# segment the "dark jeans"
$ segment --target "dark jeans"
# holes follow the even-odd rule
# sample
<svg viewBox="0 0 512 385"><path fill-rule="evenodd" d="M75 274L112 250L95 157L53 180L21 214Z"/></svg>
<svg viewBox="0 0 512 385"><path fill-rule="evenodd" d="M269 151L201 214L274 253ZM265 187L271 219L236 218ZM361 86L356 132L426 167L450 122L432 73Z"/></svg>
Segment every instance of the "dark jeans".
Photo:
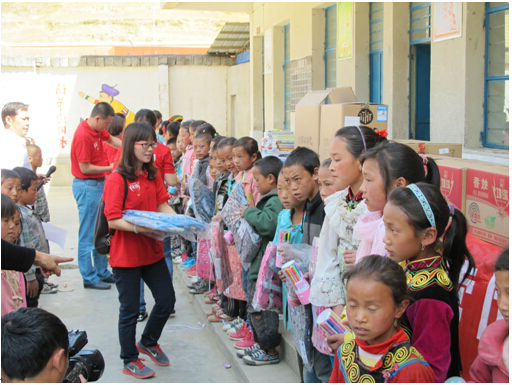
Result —
<svg viewBox="0 0 512 385"><path fill-rule="evenodd" d="M121 357L125 364L136 360L139 354L135 344L137 319L139 312L139 303L141 279L147 284L155 300L155 304L150 314L141 338L141 344L151 347L157 344L163 329L175 305L175 294L171 278L164 257L157 262L151 265L129 268L114 267L113 271L120 302L118 329L121 351Z"/></svg>
<svg viewBox="0 0 512 385"><path fill-rule="evenodd" d="M252 301L255 293L256 285L256 280L249 279L247 282L248 294L249 292L248 301L248 310L250 322L254 335L255 342L259 343L261 350L267 350L279 346L281 338L281 336L278 332L279 326L279 317L277 313L273 311L265 311L255 312L252 306Z"/></svg>
<svg viewBox="0 0 512 385"><path fill-rule="evenodd" d="M36 297L32 298L31 298L26 294L26 303L27 307L38 307L38 302L40 295L41 292L43 288L44 281L44 277L41 273L40 269L36 267L35 276L38 283L38 292ZM25 279L25 293L28 293L27 292L27 282Z"/></svg>

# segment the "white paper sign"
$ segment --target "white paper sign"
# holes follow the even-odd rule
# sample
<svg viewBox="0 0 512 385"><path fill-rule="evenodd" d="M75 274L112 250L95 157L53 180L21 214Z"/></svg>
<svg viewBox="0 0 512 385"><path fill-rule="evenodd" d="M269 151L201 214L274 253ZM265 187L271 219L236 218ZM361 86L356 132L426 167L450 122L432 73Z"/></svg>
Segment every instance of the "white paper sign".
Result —
<svg viewBox="0 0 512 385"><path fill-rule="evenodd" d="M45 233L46 240L56 243L63 249L64 249L67 237L67 230L42 221L42 225Z"/></svg>
<svg viewBox="0 0 512 385"><path fill-rule="evenodd" d="M360 124L360 120L359 116L346 116L345 119L344 126L359 126Z"/></svg>

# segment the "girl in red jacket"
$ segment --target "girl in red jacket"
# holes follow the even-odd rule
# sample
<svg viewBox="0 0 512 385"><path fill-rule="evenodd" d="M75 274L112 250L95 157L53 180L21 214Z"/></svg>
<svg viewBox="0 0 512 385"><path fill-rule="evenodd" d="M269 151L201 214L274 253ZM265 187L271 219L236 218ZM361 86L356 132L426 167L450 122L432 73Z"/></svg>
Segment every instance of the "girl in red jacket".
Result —
<svg viewBox="0 0 512 385"><path fill-rule="evenodd" d="M362 259L359 263L344 272L342 279L346 287L346 312L349 325L355 335L355 339L349 340L340 346L336 353L333 370L329 383L364 382L434 383L434 373L422 356L411 344L403 329L394 325L405 312L410 302L405 272L398 264L389 259L376 255L371 255Z"/></svg>
<svg viewBox="0 0 512 385"><path fill-rule="evenodd" d="M498 307L503 318L494 322L485 329L480 339L478 350L478 355L470 369L470 374L472 381L480 383L509 383L509 253L508 249L500 255L495 265L495 280L498 297Z"/></svg>

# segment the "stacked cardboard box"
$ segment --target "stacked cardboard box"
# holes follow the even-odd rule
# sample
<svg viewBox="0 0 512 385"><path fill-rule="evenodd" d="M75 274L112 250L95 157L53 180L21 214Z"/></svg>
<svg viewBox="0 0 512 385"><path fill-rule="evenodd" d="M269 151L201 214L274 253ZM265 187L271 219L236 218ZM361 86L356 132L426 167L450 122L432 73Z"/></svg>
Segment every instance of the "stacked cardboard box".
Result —
<svg viewBox="0 0 512 385"><path fill-rule="evenodd" d="M405 140L393 139L393 141L405 144L412 148L417 152L421 154L430 155L445 155L450 157L461 158L462 156L462 144L452 143L444 143L406 139Z"/></svg>

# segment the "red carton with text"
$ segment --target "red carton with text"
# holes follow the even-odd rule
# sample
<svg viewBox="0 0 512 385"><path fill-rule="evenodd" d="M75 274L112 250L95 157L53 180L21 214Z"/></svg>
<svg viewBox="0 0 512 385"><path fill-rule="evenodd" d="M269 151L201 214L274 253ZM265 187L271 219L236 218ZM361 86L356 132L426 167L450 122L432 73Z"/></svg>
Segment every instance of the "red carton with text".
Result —
<svg viewBox="0 0 512 385"><path fill-rule="evenodd" d="M447 157L433 156L434 159L438 166L440 174L440 186L442 194L447 198L447 200L464 213L466 206L466 186L467 170L468 164L461 159L445 156Z"/></svg>
<svg viewBox="0 0 512 385"><path fill-rule="evenodd" d="M508 166L497 164L478 164L469 161L467 171L466 194L466 208L465 212L468 223L468 229L470 233L483 240L502 247L508 247L509 239L509 173Z"/></svg>

